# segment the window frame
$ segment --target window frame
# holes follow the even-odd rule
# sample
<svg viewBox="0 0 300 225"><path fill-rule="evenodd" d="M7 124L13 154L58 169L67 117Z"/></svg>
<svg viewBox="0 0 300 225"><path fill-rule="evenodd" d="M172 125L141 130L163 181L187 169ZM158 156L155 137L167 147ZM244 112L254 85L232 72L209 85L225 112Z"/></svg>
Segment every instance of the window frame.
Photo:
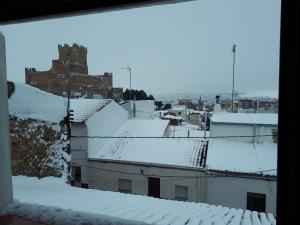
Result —
<svg viewBox="0 0 300 225"><path fill-rule="evenodd" d="M128 179L119 178L118 181L118 191L122 193L132 193L132 180ZM120 184L122 182L129 182L129 186L130 186L129 190L123 189L121 189Z"/></svg>
<svg viewBox="0 0 300 225"><path fill-rule="evenodd" d="M175 191L174 195L175 194L174 196L175 200L182 201L188 201L188 198L189 190L188 186L180 185L175 185ZM187 189L183 191L186 191L186 198L177 197L176 193L178 192L176 188L178 188Z"/></svg>
<svg viewBox="0 0 300 225"><path fill-rule="evenodd" d="M296 111L297 105L297 88L299 69L299 31L298 16L300 12L298 1L281 0L281 20L280 43L279 93L279 104L278 143L278 162L277 203L277 224L296 224L296 188L296 137L296 127L294 123L297 119ZM174 3L173 1L163 0L119 0L115 1L111 0L94 1L90 0L80 0L76 1L64 0L53 1L37 0L25 2L21 2L16 0L5 0L1 2L0 15L0 25L14 24L15 23L37 21L43 19L51 19L82 15L92 13L126 9L159 4Z"/></svg>

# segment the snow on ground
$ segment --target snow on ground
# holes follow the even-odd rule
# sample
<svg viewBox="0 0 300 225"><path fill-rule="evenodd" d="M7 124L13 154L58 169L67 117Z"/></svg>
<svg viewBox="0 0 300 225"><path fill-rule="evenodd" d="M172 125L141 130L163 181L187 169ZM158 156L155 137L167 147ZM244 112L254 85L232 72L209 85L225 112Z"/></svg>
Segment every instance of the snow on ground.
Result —
<svg viewBox="0 0 300 225"><path fill-rule="evenodd" d="M10 115L15 116L21 119L30 119L28 118L34 119L53 122L59 123L62 119L63 120L67 113L67 99L46 92L30 86L25 84L14 82L15 86L15 90L11 97L10 97L8 101L9 105L9 111Z"/></svg>
<svg viewBox="0 0 300 225"><path fill-rule="evenodd" d="M211 119L211 122L226 123L232 123L251 124L260 124L277 125L278 123L278 114L272 113L234 113L220 112L218 113L214 113Z"/></svg>
<svg viewBox="0 0 300 225"><path fill-rule="evenodd" d="M70 101L71 121L74 122L82 122L86 120L92 116L95 112L100 110L112 100L106 99L71 99Z"/></svg>
<svg viewBox="0 0 300 225"><path fill-rule="evenodd" d="M64 183L62 179L58 178L50 177L39 179L30 177L18 176L13 178L14 202L4 209L0 214L16 214L31 219L36 219L48 224L58 224L62 225L67 224L130 224L189 225L199 224L204 225L276 225L276 220L272 214L259 213L246 210L238 209L200 203L185 202L152 198L152 197L141 196L129 194L72 187Z"/></svg>
<svg viewBox="0 0 300 225"><path fill-rule="evenodd" d="M277 175L277 144L273 143L265 143L259 144L257 143L239 142L220 140L210 140L209 142L207 156L207 162L206 162L208 169L224 171L239 172L260 174L267 175Z"/></svg>

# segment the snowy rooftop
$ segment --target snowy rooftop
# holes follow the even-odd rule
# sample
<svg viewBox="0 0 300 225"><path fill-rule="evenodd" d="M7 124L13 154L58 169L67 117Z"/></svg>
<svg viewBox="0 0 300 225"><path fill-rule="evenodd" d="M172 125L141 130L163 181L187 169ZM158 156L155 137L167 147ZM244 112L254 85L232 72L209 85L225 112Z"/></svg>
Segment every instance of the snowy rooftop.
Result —
<svg viewBox="0 0 300 225"><path fill-rule="evenodd" d="M130 119L132 120L127 120L117 131L114 135L116 137L142 137L140 136L149 137L162 137L164 134L168 126L169 122L169 121L157 119Z"/></svg>
<svg viewBox="0 0 300 225"><path fill-rule="evenodd" d="M229 113L222 112L218 113L214 113L211 119L211 122L218 123L231 123L250 124L258 124L273 125L277 125L278 123L278 114L272 113Z"/></svg>
<svg viewBox="0 0 300 225"><path fill-rule="evenodd" d="M58 123L63 120L67 113L67 99L60 97L25 84L14 82L15 88L14 92L8 101L9 105L9 114L17 117L21 119L34 119Z"/></svg>
<svg viewBox="0 0 300 225"><path fill-rule="evenodd" d="M162 118L169 119L183 120L183 117L171 115L164 115L166 116L162 116Z"/></svg>
<svg viewBox="0 0 300 225"><path fill-rule="evenodd" d="M90 118L95 112L100 110L110 102L112 100L106 99L71 99L70 102L71 122L83 122Z"/></svg>
<svg viewBox="0 0 300 225"><path fill-rule="evenodd" d="M276 220L272 214L259 213L246 210L225 207L200 203L185 202L152 198L152 197L134 195L115 192L104 191L72 187L64 183L63 179L51 177L41 179L19 176L13 178L13 182L14 202L4 209L0 214L10 214L19 215L25 218L31 219L35 219L48 224L73 224L75 225L84 224L155 224L166 225L170 224L183 225L204 224L229 225L276 225Z"/></svg>
<svg viewBox="0 0 300 225"><path fill-rule="evenodd" d="M155 119L151 120L140 120L137 119L133 120L127 120L112 136L121 138L110 138L98 151L94 151L93 146L89 146L89 157L92 158L130 161L148 163L158 164L175 165L193 167L199 167L199 156L201 151L202 143L199 139L184 139L162 138L152 138L155 137L163 137L170 121L166 120ZM95 149L98 145L94 143ZM99 139L99 143L103 140Z"/></svg>
<svg viewBox="0 0 300 225"><path fill-rule="evenodd" d="M189 167L199 167L201 148L202 150L202 143L200 140L182 139L169 139L163 138L159 139L147 138L122 138L109 141L95 157L103 159L119 160L139 162L148 163L168 165L182 166Z"/></svg>
<svg viewBox="0 0 300 225"><path fill-rule="evenodd" d="M184 105L176 105L172 106L173 107L169 110L174 110L177 111L175 110L181 111L182 110L186 110L186 106Z"/></svg>
<svg viewBox="0 0 300 225"><path fill-rule="evenodd" d="M259 144L255 143L239 142L219 140L210 140L209 143L207 155L207 162L206 162L208 169L233 172L250 173L268 175L277 175L277 144L273 143L265 143Z"/></svg>

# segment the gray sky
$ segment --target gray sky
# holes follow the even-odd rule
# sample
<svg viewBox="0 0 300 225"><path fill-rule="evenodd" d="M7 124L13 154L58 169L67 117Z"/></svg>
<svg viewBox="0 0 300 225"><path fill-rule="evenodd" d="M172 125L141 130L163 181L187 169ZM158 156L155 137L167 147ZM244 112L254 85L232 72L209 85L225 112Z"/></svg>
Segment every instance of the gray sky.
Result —
<svg viewBox="0 0 300 225"><path fill-rule="evenodd" d="M174 93L204 93L231 92L232 84L232 63L233 59L232 44L237 43L236 62L236 89L241 92L258 93L278 93L280 12L280 0L200 0L192 2L188 2L177 4L157 6L81 16L13 25L1 26L0 29L6 37L6 41L8 80L24 82L24 67L35 67L39 70L46 70L50 69L52 59L58 58L57 44L70 43L77 43L88 47L88 62L90 74L103 74L103 72L113 72L114 86L129 87L129 75L124 71L116 68L128 65L132 66L132 89L143 89L153 94Z"/></svg>

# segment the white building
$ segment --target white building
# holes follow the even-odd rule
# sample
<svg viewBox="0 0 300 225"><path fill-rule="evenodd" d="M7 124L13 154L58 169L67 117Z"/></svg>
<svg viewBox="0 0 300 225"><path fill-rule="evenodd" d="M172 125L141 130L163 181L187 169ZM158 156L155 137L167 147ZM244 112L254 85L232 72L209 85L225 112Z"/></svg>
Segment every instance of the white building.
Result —
<svg viewBox="0 0 300 225"><path fill-rule="evenodd" d="M270 169L274 169L273 160L274 153L273 148L276 144L268 143L269 147L265 148L267 144L257 143L254 148L253 142L231 142L226 145L226 140L210 140L208 152L203 138L189 138L186 134L180 138L165 138L170 136L170 127L167 120L153 119L128 119L128 112L113 101L103 102L103 104L91 114L81 110L74 99L71 105L73 111L72 134L71 144L72 154L71 161L73 177L76 185L109 191L116 191L162 198L198 202L203 202L247 209L247 194L267 193L265 208L260 211L275 213L276 187L276 178ZM264 160L269 157L271 163L262 167L256 160ZM237 161L246 170L234 166ZM243 155L235 154L244 151ZM252 199L248 195L248 202ZM255 152L253 149L260 149ZM234 168L226 167L229 165Z"/></svg>
<svg viewBox="0 0 300 225"><path fill-rule="evenodd" d="M120 105L129 112L131 117L133 118L146 119L153 119L155 116L155 107L154 100L134 100L136 101L131 100L130 101L124 102L121 104Z"/></svg>
<svg viewBox="0 0 300 225"><path fill-rule="evenodd" d="M186 117L187 113L187 107L184 105L176 105L172 106L172 108L168 110L169 114L176 116L180 116L184 118Z"/></svg>
<svg viewBox="0 0 300 225"><path fill-rule="evenodd" d="M244 208L259 211L263 211L276 213L276 197L277 175L277 114L269 114L215 113L211 119L210 139L207 152L206 167L212 174L218 176L213 179L209 179L207 185L207 202L214 204L221 204L230 207Z"/></svg>
<svg viewBox="0 0 300 225"><path fill-rule="evenodd" d="M276 142L277 138L277 132L278 114L256 113L227 113L214 113L211 119L211 123L210 127L211 131L211 136L216 137L225 136L226 140L239 141L254 142L261 143L265 142L270 143ZM232 136L231 138L227 136Z"/></svg>

